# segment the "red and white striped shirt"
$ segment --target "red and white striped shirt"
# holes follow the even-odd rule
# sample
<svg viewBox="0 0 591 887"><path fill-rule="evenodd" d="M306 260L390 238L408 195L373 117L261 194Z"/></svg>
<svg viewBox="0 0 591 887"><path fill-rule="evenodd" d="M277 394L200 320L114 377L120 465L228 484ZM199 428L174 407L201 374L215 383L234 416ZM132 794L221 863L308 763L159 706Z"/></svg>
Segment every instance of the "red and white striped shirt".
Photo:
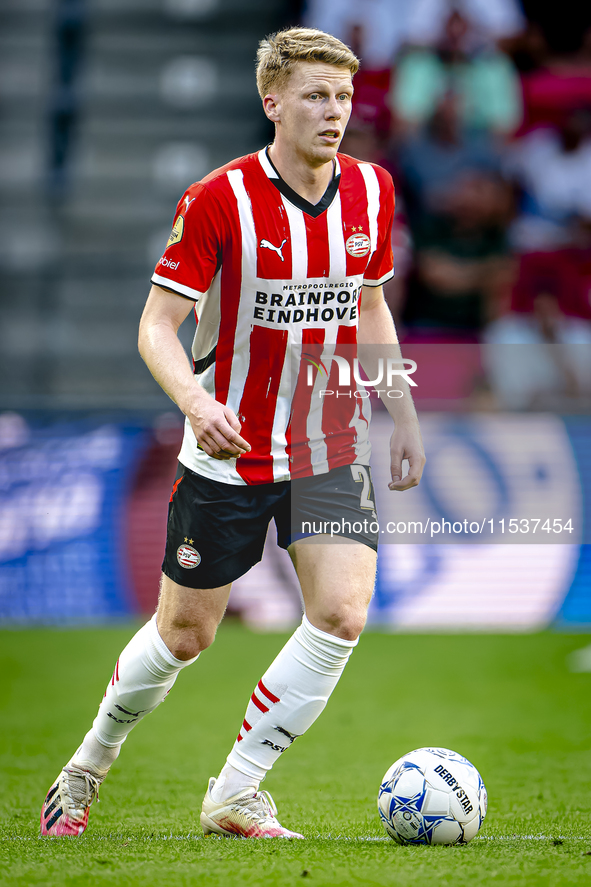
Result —
<svg viewBox="0 0 591 887"><path fill-rule="evenodd" d="M190 187L178 204L174 226L165 252L156 267L152 282L195 301L196 332L191 350L198 382L218 401L231 407L242 424L241 434L252 446L251 452L228 462L211 459L198 445L188 420L179 459L185 466L212 479L233 484L261 484L324 473L343 464L369 464L369 400L354 393L362 387L353 382L348 391L339 386L337 358L356 356L358 306L362 285L379 286L393 276L391 233L395 193L390 175L380 167L339 154L335 162L335 175L319 205L312 205L288 188L263 150L231 162Z"/></svg>

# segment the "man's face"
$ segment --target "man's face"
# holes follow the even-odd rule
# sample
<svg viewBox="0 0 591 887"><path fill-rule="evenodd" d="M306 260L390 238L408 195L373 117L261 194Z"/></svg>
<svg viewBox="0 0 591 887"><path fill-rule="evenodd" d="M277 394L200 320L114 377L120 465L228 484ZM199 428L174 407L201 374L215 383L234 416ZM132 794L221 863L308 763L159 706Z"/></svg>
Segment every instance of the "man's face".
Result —
<svg viewBox="0 0 591 887"><path fill-rule="evenodd" d="M285 86L281 91L265 97L265 109L270 119L277 124L277 139L288 146L312 167L318 167L334 159L350 116L353 89L350 71L346 68L318 62L298 62Z"/></svg>

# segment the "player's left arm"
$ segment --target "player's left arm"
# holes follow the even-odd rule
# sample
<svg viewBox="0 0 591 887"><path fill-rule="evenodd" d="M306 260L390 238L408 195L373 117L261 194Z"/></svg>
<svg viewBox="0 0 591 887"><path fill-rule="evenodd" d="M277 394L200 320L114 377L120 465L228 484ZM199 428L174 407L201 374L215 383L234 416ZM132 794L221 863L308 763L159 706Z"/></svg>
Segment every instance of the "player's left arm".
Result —
<svg viewBox="0 0 591 887"><path fill-rule="evenodd" d="M364 286L360 303L358 338L360 363L370 379L375 379L378 374L379 357L383 359L384 375L382 400L393 420L395 428L390 441L391 473L392 481L389 485L390 490L402 491L418 485L426 462L418 419L408 383L403 376L396 376L396 391L402 391L402 397L388 397L385 373L387 357L402 360L400 348L392 316L385 300L382 286L372 287ZM408 472L403 478L402 463L408 459Z"/></svg>

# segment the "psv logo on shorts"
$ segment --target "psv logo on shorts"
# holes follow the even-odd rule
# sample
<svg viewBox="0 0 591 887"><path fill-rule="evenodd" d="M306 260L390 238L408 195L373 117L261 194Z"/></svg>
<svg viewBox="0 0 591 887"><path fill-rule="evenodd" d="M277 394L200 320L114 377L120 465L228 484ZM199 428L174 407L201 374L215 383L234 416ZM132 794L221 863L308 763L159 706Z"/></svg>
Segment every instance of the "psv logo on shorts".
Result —
<svg viewBox="0 0 591 887"><path fill-rule="evenodd" d="M194 569L201 563L201 555L194 547L188 544L181 544L177 550L177 560L180 566L186 569Z"/></svg>
<svg viewBox="0 0 591 887"><path fill-rule="evenodd" d="M346 250L352 257L362 257L368 254L371 248L371 242L369 237L363 233L358 233L350 236L345 243Z"/></svg>

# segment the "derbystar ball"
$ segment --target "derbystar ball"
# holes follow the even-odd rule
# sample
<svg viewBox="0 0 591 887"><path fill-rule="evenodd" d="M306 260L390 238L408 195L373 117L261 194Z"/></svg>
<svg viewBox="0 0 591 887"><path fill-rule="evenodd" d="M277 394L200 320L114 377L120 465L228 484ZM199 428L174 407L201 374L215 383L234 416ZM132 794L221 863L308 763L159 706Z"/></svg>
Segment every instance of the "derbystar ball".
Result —
<svg viewBox="0 0 591 887"><path fill-rule="evenodd" d="M378 795L378 812L387 832L398 844L466 844L477 834L487 811L487 793L479 771L464 757L446 748L422 748L411 752L396 761L385 774Z"/></svg>

